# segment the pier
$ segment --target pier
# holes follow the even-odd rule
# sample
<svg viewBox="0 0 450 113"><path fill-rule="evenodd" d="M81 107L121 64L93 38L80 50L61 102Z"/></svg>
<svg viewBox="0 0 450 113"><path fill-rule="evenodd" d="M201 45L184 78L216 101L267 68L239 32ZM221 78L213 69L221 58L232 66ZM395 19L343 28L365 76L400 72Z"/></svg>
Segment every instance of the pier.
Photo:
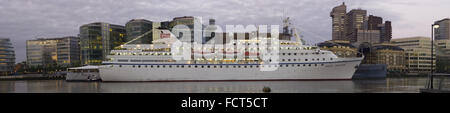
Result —
<svg viewBox="0 0 450 113"><path fill-rule="evenodd" d="M16 75L4 76L0 76L0 81L5 80L54 80L65 79L65 75L57 74L26 74L22 75Z"/></svg>
<svg viewBox="0 0 450 113"><path fill-rule="evenodd" d="M446 88L446 78L449 77L450 77L450 74L442 73L435 73L430 76L429 77L426 84L425 88L421 89L420 90L421 93L450 93L450 88ZM435 82L437 82L437 87L435 87ZM437 81L434 80L436 79ZM435 77L437 78L434 78Z"/></svg>

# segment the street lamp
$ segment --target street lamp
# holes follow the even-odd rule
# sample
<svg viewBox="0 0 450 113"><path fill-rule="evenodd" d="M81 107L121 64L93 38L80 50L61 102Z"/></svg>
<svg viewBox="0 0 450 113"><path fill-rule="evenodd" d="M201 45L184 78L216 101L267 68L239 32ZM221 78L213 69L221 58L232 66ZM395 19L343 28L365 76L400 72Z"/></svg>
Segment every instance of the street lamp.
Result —
<svg viewBox="0 0 450 113"><path fill-rule="evenodd" d="M429 76L430 80L429 88L432 89L433 89L433 76L434 72L433 69L434 65L433 67L434 61L433 63L434 59L433 57L434 49L434 30L439 28L439 24L432 24L431 27L432 25L431 32L431 68L430 72L431 72Z"/></svg>

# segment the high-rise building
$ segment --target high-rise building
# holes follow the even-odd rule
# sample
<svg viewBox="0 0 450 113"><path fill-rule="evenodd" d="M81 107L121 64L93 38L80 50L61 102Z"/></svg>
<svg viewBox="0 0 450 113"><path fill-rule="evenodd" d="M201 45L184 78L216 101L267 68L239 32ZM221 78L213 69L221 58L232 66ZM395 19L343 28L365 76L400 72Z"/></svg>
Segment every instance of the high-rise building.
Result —
<svg viewBox="0 0 450 113"><path fill-rule="evenodd" d="M103 60L106 60L106 57L112 49L119 46L124 43L126 39L125 28L124 26L117 25L100 22L95 22L97 23L93 23L82 25L80 28L80 40L81 56L82 64L85 65L100 65Z"/></svg>
<svg viewBox="0 0 450 113"><path fill-rule="evenodd" d="M366 19L367 12L366 10L358 9L354 9L347 13L346 20L346 33L347 41L348 39L351 43L356 42L357 42L357 34L358 30L363 30L366 28L365 24L367 17Z"/></svg>
<svg viewBox="0 0 450 113"><path fill-rule="evenodd" d="M128 42L145 33L152 30L153 29L152 25L152 21L150 21L143 19L133 19L129 21L128 21L125 26L127 35L126 41ZM148 35L143 36L143 37L132 42L129 43L133 44L151 44L152 40L153 40L152 35L150 32Z"/></svg>
<svg viewBox="0 0 450 113"><path fill-rule="evenodd" d="M13 72L15 63L15 53L13 47L9 38L0 38L0 71L1 75L7 75Z"/></svg>
<svg viewBox="0 0 450 113"><path fill-rule="evenodd" d="M450 19L448 18L446 18L435 22L435 24L438 24L439 26L439 28L435 29L435 39L438 40L450 40Z"/></svg>
<svg viewBox="0 0 450 113"><path fill-rule="evenodd" d="M374 44L376 43L380 43L380 30L357 30L357 32L356 37L357 37L356 41L357 45L367 42L368 43Z"/></svg>
<svg viewBox="0 0 450 113"><path fill-rule="evenodd" d="M435 53L431 56L431 39L428 37L408 37L406 38L402 38L392 39L391 42L392 43L400 47L405 50L406 67L407 67L408 72L413 73L429 73L431 69L431 66L432 62L433 62L433 66L435 70L436 66ZM433 61L431 61L432 57L433 55Z"/></svg>
<svg viewBox="0 0 450 113"><path fill-rule="evenodd" d="M368 30L378 30L380 32L379 43L388 42L391 40L392 36L392 31L391 22L389 21L385 21L385 23L383 23L383 19L380 17L371 15L368 17L368 21L367 24Z"/></svg>
<svg viewBox="0 0 450 113"><path fill-rule="evenodd" d="M382 23L383 25L383 20L382 18L377 16L369 15L367 25L368 23L368 30L380 30L380 27L379 27Z"/></svg>
<svg viewBox="0 0 450 113"><path fill-rule="evenodd" d="M365 41L369 41L369 43L378 43L389 42L392 36L392 32L391 21L386 21L383 25L383 18L377 16L369 15L367 18L367 11L362 9L353 9L347 13L345 4L344 3L341 5L333 8L330 14L332 18L332 40L344 40L349 41L352 43L356 42L361 43ZM377 36L379 37L372 37Z"/></svg>
<svg viewBox="0 0 450 113"><path fill-rule="evenodd" d="M346 12L346 6L344 2L343 4L333 8L333 9L330 13L331 18L332 16L332 40L345 40L346 34L345 24Z"/></svg>
<svg viewBox="0 0 450 113"><path fill-rule="evenodd" d="M79 42L79 38L78 37L68 36L69 37L53 38L42 38L34 40L27 40L27 66L32 67L41 66L45 67L56 66L70 67L71 66L78 66L80 62Z"/></svg>
<svg viewBox="0 0 450 113"><path fill-rule="evenodd" d="M381 25L381 29L380 30L381 32L380 37L381 35L380 39L380 43L389 42L390 42L390 41L392 38L392 30L391 21L385 21L384 25Z"/></svg>

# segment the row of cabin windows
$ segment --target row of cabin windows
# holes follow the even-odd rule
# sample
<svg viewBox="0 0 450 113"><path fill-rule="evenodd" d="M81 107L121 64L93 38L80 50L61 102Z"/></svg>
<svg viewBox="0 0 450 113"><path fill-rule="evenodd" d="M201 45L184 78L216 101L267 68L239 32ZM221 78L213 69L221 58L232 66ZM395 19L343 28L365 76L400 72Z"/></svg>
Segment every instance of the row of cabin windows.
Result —
<svg viewBox="0 0 450 113"><path fill-rule="evenodd" d="M303 61L300 59L282 59L282 61ZM314 59L314 58L310 60L312 61L320 61L320 58ZM326 59L327 58L322 58L322 61L325 61ZM308 59L304 59L304 61L308 61ZM269 63L270 62L273 60L269 59ZM330 60L333 60L333 58L330 58Z"/></svg>
<svg viewBox="0 0 450 113"><path fill-rule="evenodd" d="M167 56L173 55L171 54L173 53L137 53L139 54L133 53L125 53L127 54L121 53L123 54L119 53L115 53L118 55L149 55L160 56L164 56L162 55ZM113 53L111 53L111 55L116 55Z"/></svg>
<svg viewBox="0 0 450 113"><path fill-rule="evenodd" d="M233 66L227 65L223 66L223 65L218 66L216 65L212 66L208 65L209 66L200 65L202 66L194 65L167 65L169 66L163 65L132 65L133 68L166 68L166 67L170 68L174 67L179 68L186 68L184 67L191 68L258 68L261 66L259 65L248 65L250 66L244 65L246 66L234 65ZM269 65L266 67L300 67L304 66L302 67L320 66L324 66L324 64L283 64L281 65ZM122 67L122 65L119 65L119 67ZM262 67L264 67L263 65Z"/></svg>
<svg viewBox="0 0 450 113"><path fill-rule="evenodd" d="M130 62L176 62L173 60L130 60ZM128 60L124 59L126 60L122 59L118 59L118 62L129 62L129 60Z"/></svg>
<svg viewBox="0 0 450 113"><path fill-rule="evenodd" d="M281 55L308 55L308 53L281 53ZM314 54L318 55L321 54L325 54L325 52L314 52L309 54L315 55Z"/></svg>

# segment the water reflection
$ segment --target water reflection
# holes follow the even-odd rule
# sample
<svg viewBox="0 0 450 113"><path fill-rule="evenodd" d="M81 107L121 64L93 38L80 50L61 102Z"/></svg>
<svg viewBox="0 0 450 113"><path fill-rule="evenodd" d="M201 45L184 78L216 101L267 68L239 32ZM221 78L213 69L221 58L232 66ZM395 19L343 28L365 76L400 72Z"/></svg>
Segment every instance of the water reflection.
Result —
<svg viewBox="0 0 450 113"><path fill-rule="evenodd" d="M386 78L388 79L376 80L356 80L334 81L266 81L244 82L67 82L63 80L40 80L18 81L0 81L0 93L6 93L10 92L15 93L262 93L262 88L266 86L270 87L273 93L385 93L389 92L398 93L418 93L420 88L423 88L427 78Z"/></svg>

